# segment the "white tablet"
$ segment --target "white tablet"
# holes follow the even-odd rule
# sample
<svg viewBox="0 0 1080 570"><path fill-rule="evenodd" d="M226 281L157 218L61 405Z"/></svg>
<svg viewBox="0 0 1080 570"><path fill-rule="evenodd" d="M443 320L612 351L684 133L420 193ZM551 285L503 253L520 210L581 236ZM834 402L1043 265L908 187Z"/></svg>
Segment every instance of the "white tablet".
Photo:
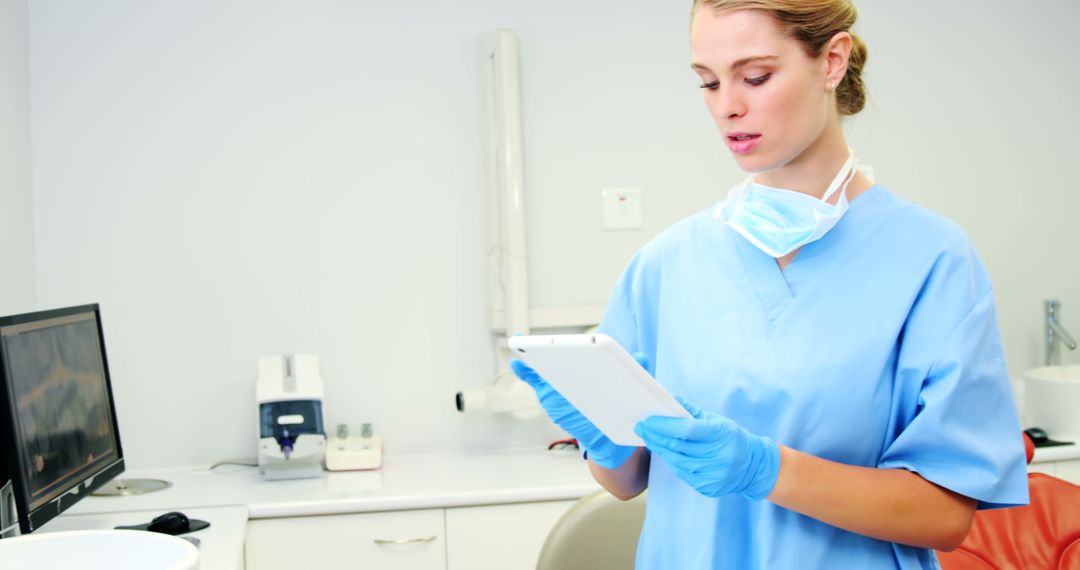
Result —
<svg viewBox="0 0 1080 570"><path fill-rule="evenodd" d="M514 336L509 339L509 346L513 354L534 369L590 421L614 442L621 445L644 446L643 442L634 432L635 424L651 416L692 417L632 356L611 338L602 334L554 335Z"/></svg>

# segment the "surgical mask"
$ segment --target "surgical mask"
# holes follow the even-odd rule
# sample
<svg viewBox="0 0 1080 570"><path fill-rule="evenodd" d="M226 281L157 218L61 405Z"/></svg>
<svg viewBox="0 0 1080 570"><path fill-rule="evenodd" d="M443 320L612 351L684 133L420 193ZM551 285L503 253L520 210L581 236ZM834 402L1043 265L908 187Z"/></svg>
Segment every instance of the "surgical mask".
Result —
<svg viewBox="0 0 1080 570"><path fill-rule="evenodd" d="M800 192L766 186L753 181L753 175L730 191L726 200L714 210L714 217L723 221L765 253L775 258L780 258L805 245L819 239L832 229L849 208L845 190L856 172L856 161L850 150L848 158L820 199ZM829 204L828 200L837 192L841 192L836 205Z"/></svg>

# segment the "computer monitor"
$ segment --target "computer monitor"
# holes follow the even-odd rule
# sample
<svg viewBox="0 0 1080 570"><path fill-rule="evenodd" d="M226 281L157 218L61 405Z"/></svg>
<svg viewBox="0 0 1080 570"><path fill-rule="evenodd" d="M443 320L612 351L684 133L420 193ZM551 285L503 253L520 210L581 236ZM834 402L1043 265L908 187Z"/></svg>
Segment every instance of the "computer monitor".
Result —
<svg viewBox="0 0 1080 570"><path fill-rule="evenodd" d="M5 474L11 481L19 527L24 534L32 532L122 472L124 465L106 356L99 305L93 304L0 318L0 486Z"/></svg>

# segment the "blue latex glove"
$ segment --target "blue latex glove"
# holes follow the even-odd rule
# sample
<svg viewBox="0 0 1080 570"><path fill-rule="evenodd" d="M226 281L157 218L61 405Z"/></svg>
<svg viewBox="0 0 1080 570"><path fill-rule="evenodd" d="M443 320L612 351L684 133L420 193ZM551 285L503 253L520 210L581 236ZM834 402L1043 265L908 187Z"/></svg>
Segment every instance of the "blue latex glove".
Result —
<svg viewBox="0 0 1080 570"><path fill-rule="evenodd" d="M637 447L616 445L588 420L536 372L522 361L514 359L510 363L511 369L522 380L531 386L536 392L540 403L553 421L574 438L587 452L589 459L601 466L610 469L618 468L632 455Z"/></svg>
<svg viewBox="0 0 1080 570"><path fill-rule="evenodd" d="M756 500L763 499L770 494L777 481L780 463L780 447L766 437L753 435L732 420L720 415L702 411L680 399L680 403L691 413L693 419L654 416L639 422L634 431L645 441L647 449L664 460L677 476L705 496L716 497L737 493Z"/></svg>

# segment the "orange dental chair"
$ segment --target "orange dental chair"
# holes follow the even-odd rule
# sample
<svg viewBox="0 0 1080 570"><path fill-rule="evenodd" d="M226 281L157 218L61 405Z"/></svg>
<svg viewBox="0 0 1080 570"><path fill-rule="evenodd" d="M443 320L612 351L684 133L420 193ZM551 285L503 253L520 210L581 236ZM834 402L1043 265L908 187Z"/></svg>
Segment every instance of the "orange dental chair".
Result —
<svg viewBox="0 0 1080 570"><path fill-rule="evenodd" d="M1080 486L1042 473L1028 473L1030 504L1026 506L976 512L970 534L958 548L950 552L937 551L942 570L1080 570ZM1029 437L1024 434L1028 463L1033 458L1034 446Z"/></svg>

